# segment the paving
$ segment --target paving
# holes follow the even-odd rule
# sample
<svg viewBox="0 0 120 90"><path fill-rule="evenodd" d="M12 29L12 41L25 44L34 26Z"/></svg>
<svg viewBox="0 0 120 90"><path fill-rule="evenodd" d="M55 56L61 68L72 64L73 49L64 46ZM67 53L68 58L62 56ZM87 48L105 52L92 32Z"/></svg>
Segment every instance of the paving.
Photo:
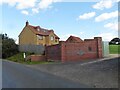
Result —
<svg viewBox="0 0 120 90"><path fill-rule="evenodd" d="M85 60L87 61L83 60L78 62L59 63L55 64L47 64L31 65L26 65L29 67L34 68L40 71L49 73L54 75L57 76L71 80L78 83L81 83L94 88L94 87L99 88L118 88L118 55L109 55L111 56L102 59L92 60Z"/></svg>

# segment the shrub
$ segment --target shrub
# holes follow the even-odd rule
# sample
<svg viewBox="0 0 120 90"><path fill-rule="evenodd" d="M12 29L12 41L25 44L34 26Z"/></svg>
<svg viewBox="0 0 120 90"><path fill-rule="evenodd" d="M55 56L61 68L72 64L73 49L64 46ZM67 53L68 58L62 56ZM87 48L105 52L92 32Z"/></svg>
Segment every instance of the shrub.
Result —
<svg viewBox="0 0 120 90"><path fill-rule="evenodd" d="M15 42L14 39L8 37L7 34L0 34L0 37L2 37L2 58L6 58L18 53L18 46Z"/></svg>

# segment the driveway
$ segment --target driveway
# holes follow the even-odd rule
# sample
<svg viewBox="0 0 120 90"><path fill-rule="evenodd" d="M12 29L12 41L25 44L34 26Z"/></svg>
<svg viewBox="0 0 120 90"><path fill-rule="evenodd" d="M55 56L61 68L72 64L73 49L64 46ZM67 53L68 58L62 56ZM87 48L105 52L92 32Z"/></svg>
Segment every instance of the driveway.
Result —
<svg viewBox="0 0 120 90"><path fill-rule="evenodd" d="M97 61L95 60L91 61L87 61L83 62L84 61L78 62L67 63L61 64L63 63L57 64L44 64L42 65L43 64L37 65L28 65L28 67L31 67L43 72L46 72L51 74L57 76L71 80L78 83L82 83L86 85L91 87L102 88L118 88L118 58L114 58L116 59L110 59Z"/></svg>

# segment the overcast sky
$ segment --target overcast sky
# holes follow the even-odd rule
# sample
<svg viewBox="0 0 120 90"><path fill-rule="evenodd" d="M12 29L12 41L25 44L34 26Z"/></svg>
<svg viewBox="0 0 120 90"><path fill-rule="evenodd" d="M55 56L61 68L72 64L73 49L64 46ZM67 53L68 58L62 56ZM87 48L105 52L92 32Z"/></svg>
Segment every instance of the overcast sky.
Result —
<svg viewBox="0 0 120 90"><path fill-rule="evenodd" d="M92 38L96 36L101 36L103 39L103 41L110 41L112 38L117 37L118 37L118 0L85 0L82 2L83 0L4 0L2 1L0 0L0 8L2 12L1 11L0 18L2 21L1 20L0 25L1 33L7 33L9 37L14 38L16 41L18 38L18 36L24 27L25 26L25 22L28 20L31 25L39 26L45 28L49 29L53 29L57 35L62 39L59 40L65 40L71 35L77 36L81 38L82 39L88 38Z"/></svg>

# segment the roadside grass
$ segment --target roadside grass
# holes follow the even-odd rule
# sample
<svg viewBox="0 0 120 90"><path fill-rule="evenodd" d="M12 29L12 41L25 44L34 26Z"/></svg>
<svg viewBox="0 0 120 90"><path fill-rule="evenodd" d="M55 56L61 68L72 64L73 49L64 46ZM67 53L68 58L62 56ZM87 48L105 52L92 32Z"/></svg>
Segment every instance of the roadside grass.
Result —
<svg viewBox="0 0 120 90"><path fill-rule="evenodd" d="M110 54L120 54L120 45L109 45L109 48Z"/></svg>
<svg viewBox="0 0 120 90"><path fill-rule="evenodd" d="M23 64L27 64L31 65L36 64L54 64L55 62L42 61L25 61L27 62L22 62Z"/></svg>
<svg viewBox="0 0 120 90"><path fill-rule="evenodd" d="M12 56L8 58L7 59L11 61L18 62L24 62L23 52L19 52L19 53ZM31 53L26 52L26 56L31 55Z"/></svg>
<svg viewBox="0 0 120 90"><path fill-rule="evenodd" d="M16 62L24 64L32 65L33 64L52 64L57 63L59 62L47 61L29 61L31 60L25 61L23 57L23 52L21 52L8 58L6 59L14 62ZM31 55L33 53L26 52L26 56Z"/></svg>

